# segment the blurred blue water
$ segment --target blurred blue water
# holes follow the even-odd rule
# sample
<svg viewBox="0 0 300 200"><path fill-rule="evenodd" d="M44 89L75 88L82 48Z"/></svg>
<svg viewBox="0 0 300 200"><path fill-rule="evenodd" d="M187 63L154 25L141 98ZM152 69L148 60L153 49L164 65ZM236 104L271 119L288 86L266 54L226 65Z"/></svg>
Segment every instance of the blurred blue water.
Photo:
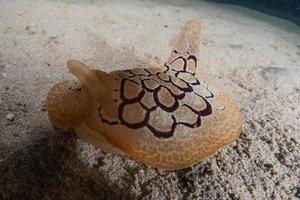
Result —
<svg viewBox="0 0 300 200"><path fill-rule="evenodd" d="M300 0L207 0L207 1L219 3L225 3L237 5L244 7L245 7L259 11L265 13L282 18L283 18L292 22L293 22L299 26L300 26Z"/></svg>

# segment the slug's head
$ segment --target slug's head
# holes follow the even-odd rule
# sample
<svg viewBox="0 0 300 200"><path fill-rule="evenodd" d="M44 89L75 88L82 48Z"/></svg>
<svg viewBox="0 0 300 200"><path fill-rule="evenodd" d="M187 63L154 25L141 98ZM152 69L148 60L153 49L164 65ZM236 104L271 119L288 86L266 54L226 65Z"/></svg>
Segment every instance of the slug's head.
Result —
<svg viewBox="0 0 300 200"><path fill-rule="evenodd" d="M48 94L46 108L48 112L48 116L51 122L55 127L67 129L73 127L73 128L89 116L92 112L96 101L97 103L97 96L101 96L105 92L106 86L101 75L105 76L106 72L97 72L89 68L89 67L78 61L71 60L67 62L69 70L80 80L78 81L72 81L68 80L58 83L52 87Z"/></svg>
<svg viewBox="0 0 300 200"><path fill-rule="evenodd" d="M55 127L60 128L68 128L73 127L80 123L83 119L87 117L91 111L92 107L92 101L89 94L84 86L79 83L75 81L66 80L62 82L55 84L48 93L47 102L46 108L48 112L48 116L51 122Z"/></svg>

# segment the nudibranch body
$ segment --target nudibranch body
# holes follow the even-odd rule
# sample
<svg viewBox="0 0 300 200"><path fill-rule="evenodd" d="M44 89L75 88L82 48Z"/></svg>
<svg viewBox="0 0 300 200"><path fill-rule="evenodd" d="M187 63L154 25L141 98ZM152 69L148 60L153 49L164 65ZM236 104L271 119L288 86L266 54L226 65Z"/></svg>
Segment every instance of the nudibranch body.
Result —
<svg viewBox="0 0 300 200"><path fill-rule="evenodd" d="M107 152L124 154L151 166L166 170L174 170L188 167L213 154L222 147L234 142L241 132L242 118L238 107L229 94L216 86L204 77L202 77L196 73L198 60L200 31L200 21L192 20L185 24L177 37L176 42L169 58L162 66L155 68L138 68L116 71L109 73L93 69L78 61L70 60L67 64L71 72L79 79L79 83L68 81L56 84L50 91L47 100L48 116L53 125L60 128L74 128L77 135L84 140Z"/></svg>

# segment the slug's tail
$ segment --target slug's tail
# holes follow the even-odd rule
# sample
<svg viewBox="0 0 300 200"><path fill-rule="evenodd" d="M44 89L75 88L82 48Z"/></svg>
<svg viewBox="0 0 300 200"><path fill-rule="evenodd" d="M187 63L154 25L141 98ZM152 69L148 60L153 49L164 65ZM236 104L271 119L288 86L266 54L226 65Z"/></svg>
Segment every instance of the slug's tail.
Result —
<svg viewBox="0 0 300 200"><path fill-rule="evenodd" d="M195 19L189 21L182 27L175 40L172 51L164 66L166 68L165 72L169 71L177 75L181 72L186 72L190 73L194 75L196 73L197 63L197 59L199 52L200 39L201 31L201 23L199 19Z"/></svg>
<svg viewBox="0 0 300 200"><path fill-rule="evenodd" d="M201 23L199 19L195 19L187 22L181 29L179 33L176 38L175 43L173 47L173 50L177 50L179 52L188 52L196 56L199 52L199 47L201 31Z"/></svg>

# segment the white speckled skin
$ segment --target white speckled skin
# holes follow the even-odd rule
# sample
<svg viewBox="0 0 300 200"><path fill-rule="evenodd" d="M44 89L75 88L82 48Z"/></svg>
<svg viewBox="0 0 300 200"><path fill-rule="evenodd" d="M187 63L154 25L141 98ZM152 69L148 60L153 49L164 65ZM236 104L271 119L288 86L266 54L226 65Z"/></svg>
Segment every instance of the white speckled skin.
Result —
<svg viewBox="0 0 300 200"><path fill-rule="evenodd" d="M69 61L68 66L73 74L78 78L82 85L81 93L87 93L92 102L87 106L91 111L82 118L82 112L73 111L82 106L86 106L84 101L72 110L72 118L78 114L79 122L68 125L74 128L79 137L106 151L117 153L124 153L144 163L160 169L171 170L185 168L214 153L220 148L233 142L239 135L242 124L242 119L238 108L229 94L216 86L204 77L195 74L197 66L200 32L200 23L197 19L186 23L178 35L174 48L169 58L163 66L156 68L123 70L107 73L97 70L93 70L78 61ZM54 125L58 124L49 110L55 110L52 105L59 105L50 91L49 96L48 111L50 119Z"/></svg>

